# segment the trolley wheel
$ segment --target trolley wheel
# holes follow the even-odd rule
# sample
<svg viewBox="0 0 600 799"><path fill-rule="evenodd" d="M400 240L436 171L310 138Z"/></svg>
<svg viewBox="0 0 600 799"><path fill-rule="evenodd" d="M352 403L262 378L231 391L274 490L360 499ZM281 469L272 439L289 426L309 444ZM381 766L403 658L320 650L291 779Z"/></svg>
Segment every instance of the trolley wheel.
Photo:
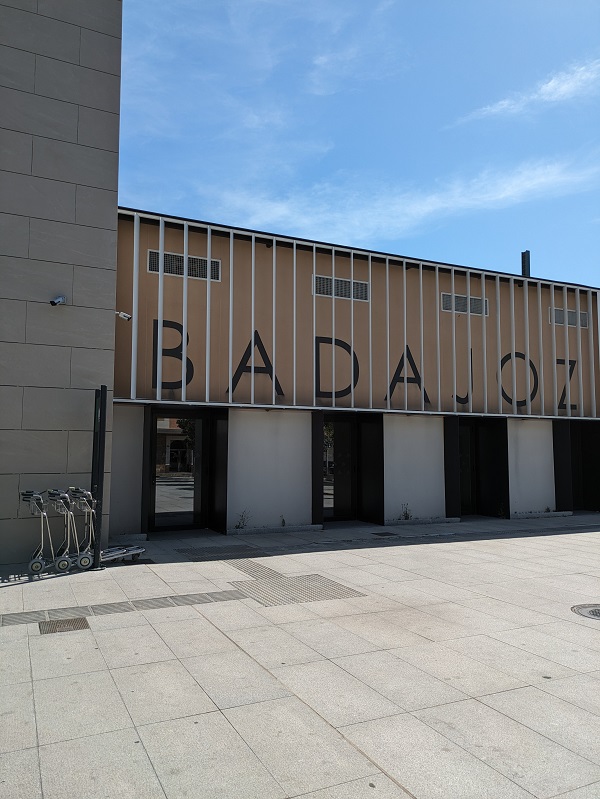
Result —
<svg viewBox="0 0 600 799"><path fill-rule="evenodd" d="M138 552L133 554L132 553L131 560L133 561L138 560L140 557L142 553Z"/></svg>
<svg viewBox="0 0 600 799"><path fill-rule="evenodd" d="M32 559L29 563L28 567L30 573L34 574L38 574L42 572L45 567L45 561L40 557Z"/></svg>
<svg viewBox="0 0 600 799"><path fill-rule="evenodd" d="M93 565L93 560L92 556L88 553L83 553L78 556L76 563L77 567L83 570L89 569Z"/></svg>
<svg viewBox="0 0 600 799"><path fill-rule="evenodd" d="M54 564L56 571L60 572L64 572L68 570L71 565L71 561L68 557L64 556L60 556L60 557L56 559Z"/></svg>

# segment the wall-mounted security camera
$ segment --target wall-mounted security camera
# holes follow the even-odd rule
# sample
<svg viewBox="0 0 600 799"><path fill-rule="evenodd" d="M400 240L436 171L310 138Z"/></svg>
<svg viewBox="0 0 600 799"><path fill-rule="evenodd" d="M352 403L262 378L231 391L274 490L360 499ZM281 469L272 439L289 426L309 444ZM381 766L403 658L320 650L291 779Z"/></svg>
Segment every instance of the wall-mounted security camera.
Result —
<svg viewBox="0 0 600 799"><path fill-rule="evenodd" d="M115 311L115 314L120 318L126 321L130 321L132 319L132 315L125 312L123 312Z"/></svg>
<svg viewBox="0 0 600 799"><path fill-rule="evenodd" d="M61 305L62 304L66 304L67 299L65 295L60 295L51 300L50 303L53 306Z"/></svg>

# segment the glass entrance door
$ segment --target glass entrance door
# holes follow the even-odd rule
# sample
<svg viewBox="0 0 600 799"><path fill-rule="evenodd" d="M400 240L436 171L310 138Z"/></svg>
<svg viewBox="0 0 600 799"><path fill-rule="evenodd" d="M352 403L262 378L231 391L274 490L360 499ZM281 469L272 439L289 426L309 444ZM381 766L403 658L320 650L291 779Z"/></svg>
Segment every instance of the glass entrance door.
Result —
<svg viewBox="0 0 600 799"><path fill-rule="evenodd" d="M201 489L201 472L202 420L191 418L177 418L173 416L156 416L154 434L155 439L154 476L154 528L200 527Z"/></svg>

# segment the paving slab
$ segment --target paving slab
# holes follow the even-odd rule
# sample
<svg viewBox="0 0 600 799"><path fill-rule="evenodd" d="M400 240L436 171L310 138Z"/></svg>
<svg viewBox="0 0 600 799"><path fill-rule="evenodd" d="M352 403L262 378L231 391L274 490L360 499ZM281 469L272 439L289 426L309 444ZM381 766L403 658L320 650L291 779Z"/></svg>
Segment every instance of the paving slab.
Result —
<svg viewBox="0 0 600 799"><path fill-rule="evenodd" d="M440 643L427 642L420 645L390 650L391 654L411 664L464 693L473 697L520 687L526 684L526 682L452 650Z"/></svg>
<svg viewBox="0 0 600 799"><path fill-rule="evenodd" d="M0 685L8 685L23 682L27 682L32 679L30 662L29 647L27 636L18 640L4 640L0 639ZM26 625L18 625L17 628Z"/></svg>
<svg viewBox="0 0 600 799"><path fill-rule="evenodd" d="M376 646L365 639L352 633L336 624L331 620L320 619L288 623L282 625L282 629L294 636L320 654L328 658L341 657L345 655L357 654L376 650Z"/></svg>
<svg viewBox="0 0 600 799"><path fill-rule="evenodd" d="M289 696L290 692L274 677L253 659L239 649L235 650L199 656L182 660L183 665L211 699L220 708L226 708Z"/></svg>
<svg viewBox="0 0 600 799"><path fill-rule="evenodd" d="M276 668L272 669L272 673L294 694L305 702L334 727L346 725L400 713L401 708L330 661L324 660L306 664Z"/></svg>
<svg viewBox="0 0 600 799"><path fill-rule="evenodd" d="M195 618L177 621L156 623L153 627L163 640L178 658L185 658L203 654L231 650L235 648L231 641L198 613Z"/></svg>
<svg viewBox="0 0 600 799"><path fill-rule="evenodd" d="M598 799L600 796L600 781L576 790L561 794L553 799Z"/></svg>
<svg viewBox="0 0 600 799"><path fill-rule="evenodd" d="M133 727L131 718L108 671L102 671L40 680L34 683L35 708L39 741L41 745L63 741Z"/></svg>
<svg viewBox="0 0 600 799"><path fill-rule="evenodd" d="M32 673L35 680L103 670L108 668L101 649L92 632L87 630L72 632L60 633L35 637L30 637L29 642L31 659Z"/></svg>
<svg viewBox="0 0 600 799"><path fill-rule="evenodd" d="M529 627L489 634L493 637L526 651L537 655L576 671L584 672L597 670L600 663L600 656L597 650L574 643L570 641L560 646L556 636L543 632L541 628L533 628Z"/></svg>
<svg viewBox="0 0 600 799"><path fill-rule="evenodd" d="M485 635L478 635L460 639L446 640L444 645L453 650L520 679L531 682L570 676L575 675L575 671L546 658L531 653L510 644Z"/></svg>
<svg viewBox="0 0 600 799"><path fill-rule="evenodd" d="M112 669L122 667L169 660L176 658L172 650L168 647L158 633L149 625L132 628L121 628L100 630L94 632L95 639L108 667ZM120 616L128 614L116 614Z"/></svg>
<svg viewBox="0 0 600 799"><path fill-rule="evenodd" d="M296 797L296 799L413 799L412 795L408 793L383 774L375 774L368 777L306 794Z"/></svg>
<svg viewBox="0 0 600 799"><path fill-rule="evenodd" d="M413 632L403 629L380 612L373 612L349 616L335 617L335 624L359 636L372 644L377 648L388 649L416 645L428 642L428 639Z"/></svg>
<svg viewBox="0 0 600 799"><path fill-rule="evenodd" d="M283 629L273 626L267 626L233 631L229 633L230 638L243 650L253 657L259 663L267 668L277 666L299 664L321 659L322 655L303 643Z"/></svg>
<svg viewBox="0 0 600 799"><path fill-rule="evenodd" d="M40 747L40 766L44 799L125 799L165 799L165 795L136 730L121 730Z"/></svg>
<svg viewBox="0 0 600 799"><path fill-rule="evenodd" d="M600 717L600 672L557 679L541 681L535 685L543 691L573 704Z"/></svg>
<svg viewBox="0 0 600 799"><path fill-rule="evenodd" d="M561 699L530 686L482 697L480 701L484 704L556 742L568 749L596 763L600 763L600 717Z"/></svg>
<svg viewBox="0 0 600 799"><path fill-rule="evenodd" d="M189 672L178 660L170 660L115 669L110 673L135 725L140 725L180 718L216 710L216 707Z"/></svg>
<svg viewBox="0 0 600 799"><path fill-rule="evenodd" d="M201 796L211 799L278 799L285 797L286 793L251 749L220 713L209 713L204 715L153 724L140 727L139 734L168 799L196 799Z"/></svg>
<svg viewBox="0 0 600 799"><path fill-rule="evenodd" d="M241 602L235 601L233 602L211 603L197 606L198 612L220 630L224 631L242 629L251 627L264 626L266 622L265 617L251 609Z"/></svg>
<svg viewBox="0 0 600 799"><path fill-rule="evenodd" d="M289 796L294 796L377 773L378 769L318 716L295 697L289 697L225 710L224 715L268 769Z"/></svg>
<svg viewBox="0 0 600 799"><path fill-rule="evenodd" d="M38 752L36 748L31 748L18 751L0 754L0 799L42 799L42 795Z"/></svg>
<svg viewBox="0 0 600 799"><path fill-rule="evenodd" d="M540 799L547 799L561 792L578 788L600 779L600 767L567 749L544 736L473 699L419 711L415 715L438 732L495 769Z"/></svg>
<svg viewBox="0 0 600 799"><path fill-rule="evenodd" d="M418 799L492 799L531 799L532 794L527 792L486 764L410 714L405 714L346 727L342 730L346 738L353 743L410 794Z"/></svg>
<svg viewBox="0 0 600 799"><path fill-rule="evenodd" d="M404 710L413 710L461 700L465 698L465 694L422 670L398 658L386 651L381 651L335 659L335 663L347 672L396 704Z"/></svg>
<svg viewBox="0 0 600 799"><path fill-rule="evenodd" d="M33 695L33 688L31 682L0 686L0 753L4 753L36 746L37 742Z"/></svg>

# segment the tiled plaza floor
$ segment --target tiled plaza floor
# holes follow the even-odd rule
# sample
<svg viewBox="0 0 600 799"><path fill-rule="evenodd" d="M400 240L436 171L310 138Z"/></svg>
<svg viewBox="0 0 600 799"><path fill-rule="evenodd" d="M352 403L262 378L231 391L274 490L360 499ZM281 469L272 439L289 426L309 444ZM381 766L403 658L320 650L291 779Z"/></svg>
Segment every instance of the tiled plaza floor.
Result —
<svg viewBox="0 0 600 799"><path fill-rule="evenodd" d="M277 799L285 797L327 799L600 799L600 622L573 614L572 605L600 602L600 516L594 515L524 521L474 520L457 524L387 528L351 525L306 533L160 538L146 543L149 562L32 580L6 577L0 588L0 799ZM12 614L79 607L90 628L41 636L39 625ZM243 561L223 550L221 559L207 559L197 548L243 546ZM315 601L296 601L286 591L313 591ZM245 597L243 582L256 581L259 600ZM333 586L343 598L315 598Z"/></svg>

